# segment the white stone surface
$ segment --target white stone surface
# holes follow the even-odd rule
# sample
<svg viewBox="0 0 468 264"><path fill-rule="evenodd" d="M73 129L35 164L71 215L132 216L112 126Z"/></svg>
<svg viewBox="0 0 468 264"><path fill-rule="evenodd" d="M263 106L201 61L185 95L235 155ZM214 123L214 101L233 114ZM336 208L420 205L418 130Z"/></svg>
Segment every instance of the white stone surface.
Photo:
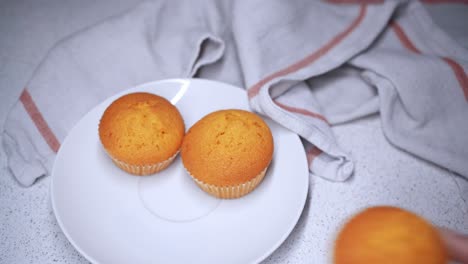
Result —
<svg viewBox="0 0 468 264"><path fill-rule="evenodd" d="M340 224L349 216L364 207L382 204L395 205L409 209L427 218L435 224L452 228L468 234L468 181L409 154L390 145L382 133L377 115L358 122L336 126L334 130L341 144L352 153L357 162L354 177L346 183L332 183L315 176L311 177L309 197L304 211L297 226L282 246L266 259L264 263L328 263L333 239ZM121 12L135 4L137 0L91 1L31 0L9 0L0 2L0 123L2 127L7 112L46 52L56 41L77 30L91 25L111 15ZM44 178L28 189L20 187L5 168L5 159L2 155L0 177L0 263L88 263L73 248L58 227L50 205L49 189L50 177ZM455 11L448 6L430 6L430 12L440 19L442 26L451 27L448 31L463 45L467 47L468 32L460 30L468 25L447 18L446 14ZM455 10L458 17L468 17L468 8Z"/></svg>

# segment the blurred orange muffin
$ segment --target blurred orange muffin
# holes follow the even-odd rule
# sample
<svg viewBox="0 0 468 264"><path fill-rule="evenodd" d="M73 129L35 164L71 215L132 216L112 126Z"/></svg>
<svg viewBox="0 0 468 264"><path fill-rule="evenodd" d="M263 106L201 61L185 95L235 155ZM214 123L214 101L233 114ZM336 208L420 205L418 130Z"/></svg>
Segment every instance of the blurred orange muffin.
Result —
<svg viewBox="0 0 468 264"><path fill-rule="evenodd" d="M410 212L400 208L388 206L379 206L366 209L350 219L344 226L340 232L335 244L334 255L334 264L386 263L413 264L417 263L432 264L442 264L448 262L447 254L442 241L436 229L422 218Z"/></svg>
<svg viewBox="0 0 468 264"><path fill-rule="evenodd" d="M105 111L99 123L99 136L103 146L116 165L122 169L132 174L139 175L148 175L159 171L167 167L175 157L179 150L183 140L185 129L184 122L177 108L164 98L153 94L140 92L125 95L114 101Z"/></svg>
<svg viewBox="0 0 468 264"><path fill-rule="evenodd" d="M208 193L219 198L238 198L251 192L261 182L272 159L273 151L273 137L267 124L257 115L248 111L231 109L213 112L204 117L192 126L187 133L182 144L181 155L184 166L199 187Z"/></svg>

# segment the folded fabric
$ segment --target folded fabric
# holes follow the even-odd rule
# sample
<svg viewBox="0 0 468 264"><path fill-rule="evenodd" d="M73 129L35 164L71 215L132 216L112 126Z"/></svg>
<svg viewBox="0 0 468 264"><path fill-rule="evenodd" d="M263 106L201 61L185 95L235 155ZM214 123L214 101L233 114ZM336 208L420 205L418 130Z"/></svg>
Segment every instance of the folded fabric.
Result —
<svg viewBox="0 0 468 264"><path fill-rule="evenodd" d="M350 154L339 146L329 125L350 121L380 111L383 130L389 140L397 146L428 160L468 177L468 168L463 161L468 159L468 122L463 122L468 113L468 81L465 72L468 65L468 53L436 27L418 2L388 1L308 1L304 0L286 1L275 0L233 1L169 1L142 2L127 13L112 18L61 41L51 50L37 70L9 115L3 136L4 145L8 158L8 166L22 185L29 186L39 177L50 173L56 153L67 134L76 122L96 104L115 93L139 84L160 79L199 77L217 80L244 87L253 110L267 116L301 136L305 146L311 172L333 181L343 181L352 175L354 166Z"/></svg>

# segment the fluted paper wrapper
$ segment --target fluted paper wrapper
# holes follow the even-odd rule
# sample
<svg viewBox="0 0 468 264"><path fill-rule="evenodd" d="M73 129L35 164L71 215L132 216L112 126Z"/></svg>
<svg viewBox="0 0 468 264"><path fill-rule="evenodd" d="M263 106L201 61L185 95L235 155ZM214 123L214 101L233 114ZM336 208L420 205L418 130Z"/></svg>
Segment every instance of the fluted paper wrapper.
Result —
<svg viewBox="0 0 468 264"><path fill-rule="evenodd" d="M178 153L177 151L173 156L166 160L158 163L146 165L132 165L116 159L110 155L109 155L114 163L115 164L120 168L125 171L132 174L141 176L154 174L168 167L172 162Z"/></svg>
<svg viewBox="0 0 468 264"><path fill-rule="evenodd" d="M245 183L239 185L233 186L217 186L205 183L197 179L192 175L188 173L191 177L201 189L210 194L218 198L227 199L232 199L239 198L246 195L254 190L259 184L263 179L266 173L268 166L263 171L252 179Z"/></svg>

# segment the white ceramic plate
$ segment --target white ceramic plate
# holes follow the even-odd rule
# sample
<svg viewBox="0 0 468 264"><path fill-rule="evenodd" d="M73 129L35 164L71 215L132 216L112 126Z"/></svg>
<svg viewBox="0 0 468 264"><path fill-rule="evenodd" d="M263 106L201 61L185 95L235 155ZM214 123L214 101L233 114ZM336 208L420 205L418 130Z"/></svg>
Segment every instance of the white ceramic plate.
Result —
<svg viewBox="0 0 468 264"><path fill-rule="evenodd" d="M128 90L109 98L85 115L71 131L60 148L52 171L51 199L57 221L68 239L81 254L94 263L247 263L260 262L275 250L287 237L295 225L303 209L308 191L308 172L305 154L298 136L267 119L273 134L275 147L273 160L262 183L252 193L239 199L231 200L216 199L200 190L186 173L179 158L167 169L153 176L139 177L128 174L114 166L103 150L98 137L98 123L105 108L114 100L126 93L144 91L165 97L178 107L188 128L205 115L215 110L232 108L249 109L245 90L218 82L195 79L173 79L145 84Z"/></svg>

